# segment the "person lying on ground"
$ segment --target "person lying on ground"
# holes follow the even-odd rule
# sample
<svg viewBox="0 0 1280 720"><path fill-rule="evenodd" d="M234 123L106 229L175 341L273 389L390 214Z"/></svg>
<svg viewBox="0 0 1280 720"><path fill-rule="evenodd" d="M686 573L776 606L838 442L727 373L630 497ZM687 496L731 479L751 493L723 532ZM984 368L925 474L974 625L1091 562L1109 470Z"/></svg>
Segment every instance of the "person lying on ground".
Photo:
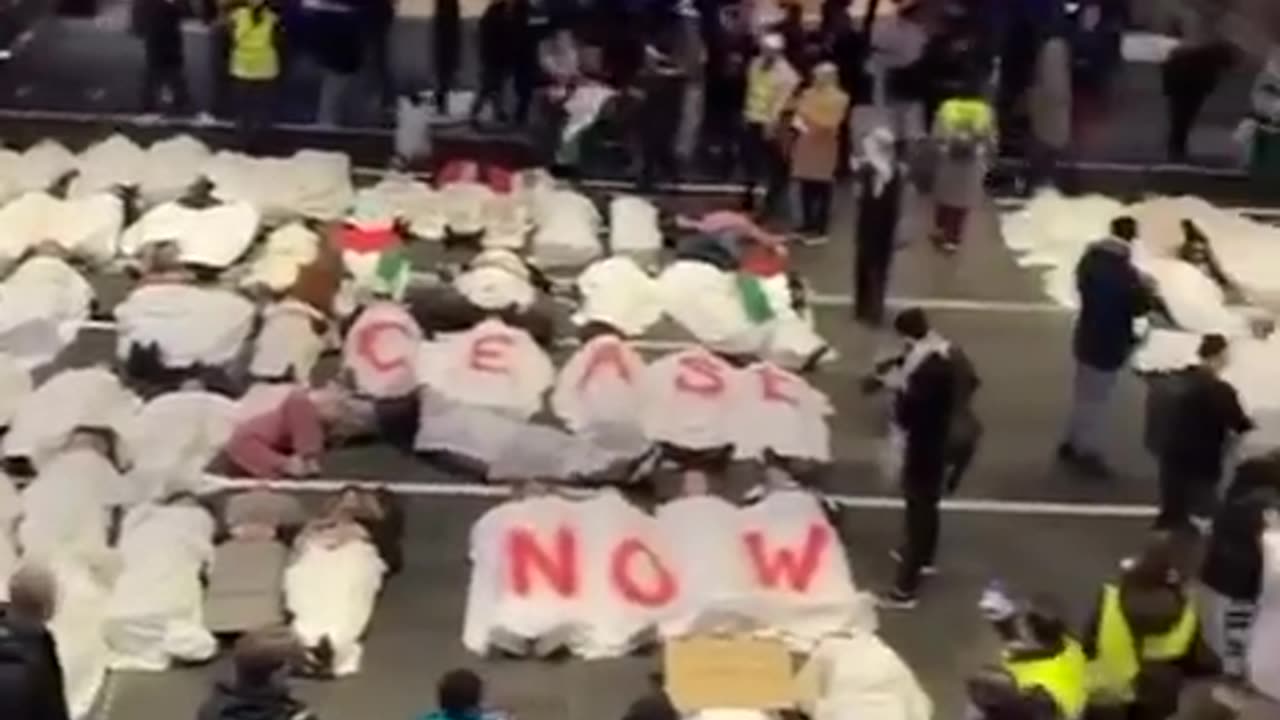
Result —
<svg viewBox="0 0 1280 720"><path fill-rule="evenodd" d="M371 432L374 424L371 404L358 401L347 388L335 381L317 389L293 381L290 377L262 379L253 384L239 402L237 425L223 453L234 469L251 477L267 479L315 477L320 471L320 459L326 444L340 444L351 438Z"/></svg>

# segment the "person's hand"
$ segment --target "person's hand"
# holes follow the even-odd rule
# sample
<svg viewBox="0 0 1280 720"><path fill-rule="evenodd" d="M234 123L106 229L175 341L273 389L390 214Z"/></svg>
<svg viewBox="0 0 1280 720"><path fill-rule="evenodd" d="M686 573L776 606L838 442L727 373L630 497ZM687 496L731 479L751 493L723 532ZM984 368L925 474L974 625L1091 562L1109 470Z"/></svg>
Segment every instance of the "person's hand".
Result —
<svg viewBox="0 0 1280 720"><path fill-rule="evenodd" d="M1013 600L1003 588L993 583L984 590L978 604L978 608L983 617L989 621L995 623L1008 621L1017 614L1017 608Z"/></svg>

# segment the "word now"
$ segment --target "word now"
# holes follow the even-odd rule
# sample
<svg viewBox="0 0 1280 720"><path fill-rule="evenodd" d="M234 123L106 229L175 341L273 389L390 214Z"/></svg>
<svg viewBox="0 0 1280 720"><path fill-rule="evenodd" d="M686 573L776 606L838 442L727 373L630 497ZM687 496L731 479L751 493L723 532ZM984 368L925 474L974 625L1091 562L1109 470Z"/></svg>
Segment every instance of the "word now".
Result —
<svg viewBox="0 0 1280 720"><path fill-rule="evenodd" d="M855 594L843 548L814 498L802 492L774 493L755 506L740 509L716 498L685 498L664 506L650 516L611 492L588 501L543 498L511 502L490 511L472 530L473 575L464 643L478 653L489 649L496 634L534 640L559 633L600 640L593 651L571 648L586 656L606 655L599 647L625 647L623 640L655 625L664 637L716 630L728 618L735 627L782 628L792 622L833 632L847 622Z"/></svg>

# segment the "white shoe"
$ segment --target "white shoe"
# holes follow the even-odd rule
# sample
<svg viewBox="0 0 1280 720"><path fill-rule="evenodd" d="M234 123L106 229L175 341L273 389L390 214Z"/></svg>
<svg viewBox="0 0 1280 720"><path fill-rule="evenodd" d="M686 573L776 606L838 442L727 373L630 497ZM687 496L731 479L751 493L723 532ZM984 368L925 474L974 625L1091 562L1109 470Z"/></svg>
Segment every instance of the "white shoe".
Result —
<svg viewBox="0 0 1280 720"><path fill-rule="evenodd" d="M139 125L149 126L158 124L163 120L163 116L157 113L148 113L135 116L135 123Z"/></svg>
<svg viewBox="0 0 1280 720"><path fill-rule="evenodd" d="M200 112L194 116L193 121L194 126L207 127L217 124L217 118L208 112Z"/></svg>

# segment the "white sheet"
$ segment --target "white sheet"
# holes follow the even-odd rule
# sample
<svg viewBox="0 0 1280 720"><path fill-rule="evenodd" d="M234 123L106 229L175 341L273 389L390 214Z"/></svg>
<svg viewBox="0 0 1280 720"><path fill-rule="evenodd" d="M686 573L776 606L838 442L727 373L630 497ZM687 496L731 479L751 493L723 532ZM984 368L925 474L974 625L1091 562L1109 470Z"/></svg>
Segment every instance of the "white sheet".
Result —
<svg viewBox="0 0 1280 720"><path fill-rule="evenodd" d="M126 137L118 134L113 135L91 146L77 157L77 174L71 184L69 196L80 197L124 187L136 187L140 185L142 173L146 166L146 154L141 148Z"/></svg>
<svg viewBox="0 0 1280 720"><path fill-rule="evenodd" d="M114 309L118 327L117 351L120 357L126 357L131 345L155 343L159 346L166 364L172 367L184 367L196 363L220 367L238 357L253 328L255 308L248 300L234 293L221 289L178 284L155 284L139 287Z"/></svg>
<svg viewBox="0 0 1280 720"><path fill-rule="evenodd" d="M179 135L155 143L148 148L140 175L141 187L141 197L144 203L151 205L177 200L193 186L201 176L203 167L210 157L210 151L203 143L188 135Z"/></svg>
<svg viewBox="0 0 1280 720"><path fill-rule="evenodd" d="M0 263L10 263L41 242L52 241L73 255L95 264L105 263L116 255L124 220L123 201L113 193L95 193L67 200L56 198L42 191L28 192L0 208Z"/></svg>
<svg viewBox="0 0 1280 720"><path fill-rule="evenodd" d="M343 365L352 375L356 389L363 395L380 399L402 397L413 392L418 383L415 371L415 361L422 338L420 327L404 307L397 303L377 302L366 307L357 318L344 339Z"/></svg>
<svg viewBox="0 0 1280 720"><path fill-rule="evenodd" d="M591 322L603 322L630 336L641 335L661 319L663 312L663 302L657 282L629 257L616 256L597 261L588 266L577 278L577 286L582 296L582 302L578 312L574 315L574 321L581 325Z"/></svg>
<svg viewBox="0 0 1280 720"><path fill-rule="evenodd" d="M122 442L128 446L134 462L129 471L130 483L136 486L141 500L154 500L179 492L199 492L206 489L205 471L221 451L235 429L236 403L227 397L209 392L184 390L161 395L148 402L132 419L123 432Z"/></svg>
<svg viewBox="0 0 1280 720"><path fill-rule="evenodd" d="M127 495L125 482L116 470L100 456L86 449L60 452L42 468L36 479L22 491L23 515L18 526L18 538L24 557L38 561L64 556L98 562L107 555L107 526L109 505Z"/></svg>
<svg viewBox="0 0 1280 720"><path fill-rule="evenodd" d="M49 627L55 639L63 671L65 692L70 713L73 718L86 718L93 708L105 681L110 657L103 632L109 581L100 570L76 557L59 556L49 560L48 564L57 581L59 595L57 609Z"/></svg>
<svg viewBox="0 0 1280 720"><path fill-rule="evenodd" d="M419 381L450 400L500 411L521 419L530 417L541 407L543 395L554 381L554 369L549 358L527 333L495 319L489 319L464 332L444 336L435 342L423 343L417 361L417 376Z"/></svg>
<svg viewBox="0 0 1280 720"><path fill-rule="evenodd" d="M351 219L358 224L384 224L399 220L407 224L412 234L425 240L436 241L442 240L445 234L446 216L442 197L431 186L413 179L411 175L388 174L373 186L360 189L356 195Z"/></svg>
<svg viewBox="0 0 1280 720"><path fill-rule="evenodd" d="M658 211L656 206L648 200L637 196L621 195L613 198L610 202L610 249L612 253L634 255L647 260L655 260L662 247L662 234L658 225Z"/></svg>
<svg viewBox="0 0 1280 720"><path fill-rule="evenodd" d="M532 242L532 256L539 265L545 267L578 267L586 265L604 252L599 237L601 226L600 214L590 199L575 191L564 189L546 189L533 193L533 216L536 229Z"/></svg>
<svg viewBox="0 0 1280 720"><path fill-rule="evenodd" d="M25 369L32 370L53 361L75 339L83 322L88 319L93 298L93 288L75 269L60 259L37 255L25 261L0 286L0 350Z"/></svg>
<svg viewBox="0 0 1280 720"><path fill-rule="evenodd" d="M159 242L175 242L179 249L179 256L183 261L218 268L227 268L246 253L255 236L261 217L251 202L231 202L200 209L191 208L174 202L167 202L153 208L145 214L126 231L121 239L120 250L125 255L137 255L145 246Z"/></svg>
<svg viewBox="0 0 1280 720"><path fill-rule="evenodd" d="M286 607L294 615L293 630L305 646L312 647L323 638L328 638L334 650L334 672L338 677L353 674L359 670L362 653L361 641L374 609L386 567L371 544L359 541L349 542L336 547L329 547L317 541L304 539L286 573L284 582Z"/></svg>
<svg viewBox="0 0 1280 720"><path fill-rule="evenodd" d="M264 243L255 254L248 271L242 279L240 285L246 288L261 286L277 293L283 293L294 285L301 268L315 261L319 254L321 240L316 234L300 223L291 223L271 232Z"/></svg>
<svg viewBox="0 0 1280 720"><path fill-rule="evenodd" d="M227 151L218 152L205 167L205 175L215 184L214 195L224 201L242 201L254 203L262 214L265 222L276 224L302 217L324 220L336 220L344 217L354 197L349 156L345 154L308 150L303 150L288 158L251 157Z"/></svg>
<svg viewBox="0 0 1280 720"><path fill-rule="evenodd" d="M322 353L336 340L328 331L316 332L316 323L327 328L328 318L310 305L290 297L263 308L261 326L254 340L249 369L251 375L261 378L278 378L291 374L298 382L309 383Z"/></svg>
<svg viewBox="0 0 1280 720"><path fill-rule="evenodd" d="M130 422L141 402L122 385L116 376L102 367L64 370L50 378L19 404L3 442L5 456L29 457L39 470L44 461L61 449L76 427L121 428Z"/></svg>
<svg viewBox="0 0 1280 720"><path fill-rule="evenodd" d="M113 655L112 666L118 669L160 671L168 668L171 660L198 662L209 660L217 652L217 642L204 626L201 572L212 561L214 521L207 511L197 505L162 505L144 504L131 509L123 520L118 548L123 566L107 602L104 633Z"/></svg>
<svg viewBox="0 0 1280 720"><path fill-rule="evenodd" d="M551 409L571 432L581 432L600 426L631 427L638 433L642 432L639 415L636 411L643 399L642 385L646 371L645 362L638 352L625 341L614 336L604 335L593 339L572 355L560 370L551 398Z"/></svg>
<svg viewBox="0 0 1280 720"><path fill-rule="evenodd" d="M719 448L734 442L737 406L738 376L734 367L699 346L665 356L648 365L643 382L643 403L640 408L642 425L646 435L652 442L665 442L691 449Z"/></svg>

